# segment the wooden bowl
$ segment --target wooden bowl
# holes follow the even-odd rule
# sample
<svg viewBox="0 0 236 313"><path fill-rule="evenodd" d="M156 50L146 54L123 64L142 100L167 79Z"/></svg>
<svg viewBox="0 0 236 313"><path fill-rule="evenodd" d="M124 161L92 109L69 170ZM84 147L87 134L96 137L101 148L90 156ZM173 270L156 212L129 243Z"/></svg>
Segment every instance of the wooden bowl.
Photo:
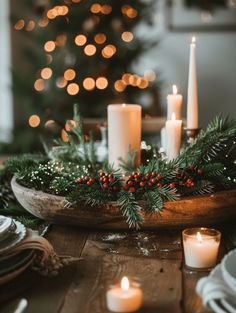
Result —
<svg viewBox="0 0 236 313"><path fill-rule="evenodd" d="M66 201L64 197L49 194L32 189L26 188L18 184L13 176L11 184L13 192L21 205L29 212L35 216L50 222L57 224L67 224L99 229L129 229L125 221L116 202L112 202L106 205L99 207L92 207L82 204L78 204L70 208L65 207ZM151 214L153 215L144 214L145 221L141 229L151 229L172 227L195 226L204 226L218 224L236 218L236 189L206 195L202 196L188 197L172 202L166 202L162 211L158 214Z"/></svg>

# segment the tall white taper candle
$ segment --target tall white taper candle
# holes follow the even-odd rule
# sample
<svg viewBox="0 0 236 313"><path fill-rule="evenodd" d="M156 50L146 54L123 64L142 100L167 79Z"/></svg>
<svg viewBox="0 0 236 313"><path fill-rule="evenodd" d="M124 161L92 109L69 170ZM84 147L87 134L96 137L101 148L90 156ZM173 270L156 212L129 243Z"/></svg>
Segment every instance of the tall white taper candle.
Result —
<svg viewBox="0 0 236 313"><path fill-rule="evenodd" d="M128 159L128 154L130 149L133 151L137 152L136 163L137 167L140 163L140 157L141 135L141 106L132 104L112 104L108 106L108 141L109 159L109 163L114 165L115 168L119 168L120 161L119 158L121 158L125 161L129 160Z"/></svg>
<svg viewBox="0 0 236 313"><path fill-rule="evenodd" d="M188 88L187 112L187 128L190 129L196 129L199 127L198 122L198 91L197 80L196 59L196 50L195 37L192 37L192 42L190 45L190 54L189 67Z"/></svg>

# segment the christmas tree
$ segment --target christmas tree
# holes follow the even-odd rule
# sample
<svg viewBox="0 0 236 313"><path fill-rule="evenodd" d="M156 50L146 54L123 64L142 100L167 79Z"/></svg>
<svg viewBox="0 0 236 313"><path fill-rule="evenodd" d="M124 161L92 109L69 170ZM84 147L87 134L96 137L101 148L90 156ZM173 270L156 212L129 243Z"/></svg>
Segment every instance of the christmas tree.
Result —
<svg viewBox="0 0 236 313"><path fill-rule="evenodd" d="M154 71L149 70L142 73L135 73L134 65L140 55L155 44L135 35L135 28L141 23L151 23L153 0L146 2L138 0L115 1L109 0L102 0L98 2L91 0L45 0L29 1L16 1L13 10L14 41L25 43L19 54L19 47L14 47L13 57L17 49L18 60L15 64L14 79L14 88L16 99L16 111L21 116L18 122L17 135L20 139L21 151L23 147L21 137L23 133L26 138L23 150L27 150L36 133L50 131L62 132L62 137L66 139L65 121L71 114L74 102L79 104L81 112L84 117L93 117L106 116L106 108L109 103L140 103L140 97L146 94L150 96L150 106L157 107L152 113L158 113L157 90ZM17 142L14 146L17 151Z"/></svg>

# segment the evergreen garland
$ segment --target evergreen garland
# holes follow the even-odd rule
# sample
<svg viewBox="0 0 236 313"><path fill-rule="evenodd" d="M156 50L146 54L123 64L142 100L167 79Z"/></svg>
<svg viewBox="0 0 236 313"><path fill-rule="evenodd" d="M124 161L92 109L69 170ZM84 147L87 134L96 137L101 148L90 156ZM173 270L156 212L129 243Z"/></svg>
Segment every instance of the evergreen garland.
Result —
<svg viewBox="0 0 236 313"><path fill-rule="evenodd" d="M112 201L118 202L120 209L129 226L138 229L144 220L142 212L153 214L160 212L163 208L165 201L174 201L183 196L210 194L219 190L232 189L236 187L236 121L218 117L208 126L206 130L202 130L196 139L190 144L185 147L179 157L173 161L169 162L155 153L149 163L142 165L134 170L132 163L133 155L131 155L129 164L121 163L128 177L123 177L119 171L115 171L108 163L100 164L96 161L93 139L89 143L85 143L81 119L78 111L75 106L74 119L70 124L71 131L69 135L69 143L58 143L58 147L47 151L47 156L39 156L25 155L11 158L5 164L0 176L2 183L0 196L1 206L7 214L7 205L13 198L10 188L10 178L15 175L19 183L24 186L49 193L65 196L69 205L79 202L98 207Z"/></svg>

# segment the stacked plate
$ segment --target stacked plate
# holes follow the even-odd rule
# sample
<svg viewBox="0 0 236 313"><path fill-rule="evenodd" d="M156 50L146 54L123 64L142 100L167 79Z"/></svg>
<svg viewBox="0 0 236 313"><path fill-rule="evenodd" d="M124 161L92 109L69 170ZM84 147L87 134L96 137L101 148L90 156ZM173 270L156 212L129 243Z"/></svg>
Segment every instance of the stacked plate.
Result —
<svg viewBox="0 0 236 313"><path fill-rule="evenodd" d="M32 250L17 251L15 249L20 242L25 238L26 234L26 229L24 225L18 221L16 221L11 218L0 215L0 285L5 283L11 280L17 276L21 273L32 263L34 256L34 251Z"/></svg>
<svg viewBox="0 0 236 313"><path fill-rule="evenodd" d="M197 290L198 294L202 297L204 304L210 307L214 312L219 313L236 313L236 249L227 254L223 259L221 263L216 266L211 272L209 276L200 279L197 285Z"/></svg>

